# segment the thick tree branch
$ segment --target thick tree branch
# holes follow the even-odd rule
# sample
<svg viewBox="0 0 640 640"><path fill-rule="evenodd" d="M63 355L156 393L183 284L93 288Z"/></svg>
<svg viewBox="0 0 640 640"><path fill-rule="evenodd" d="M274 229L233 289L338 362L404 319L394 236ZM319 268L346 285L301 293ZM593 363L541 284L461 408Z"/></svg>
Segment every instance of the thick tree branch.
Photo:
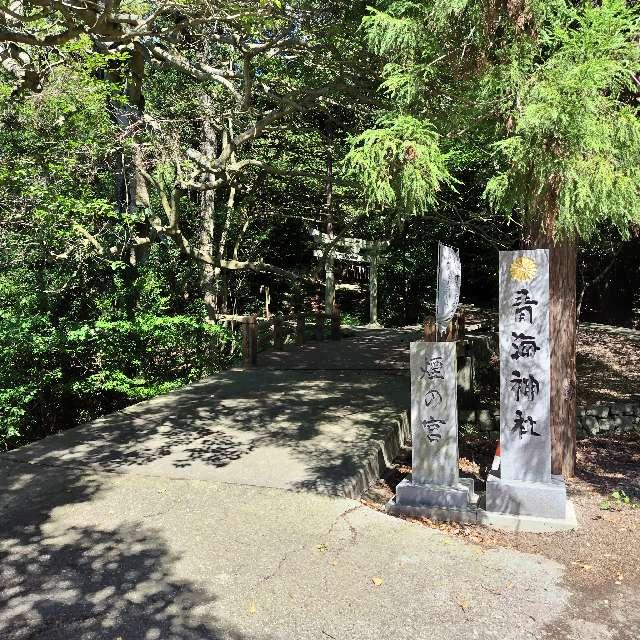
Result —
<svg viewBox="0 0 640 640"><path fill-rule="evenodd" d="M173 68L183 72L200 81L213 81L222 85L230 92L237 103L242 103L243 97L229 78L234 76L232 73L221 69L214 68L202 63L193 63L185 58L174 52L170 52L164 48L157 45L146 47L150 55L158 61L167 64Z"/></svg>

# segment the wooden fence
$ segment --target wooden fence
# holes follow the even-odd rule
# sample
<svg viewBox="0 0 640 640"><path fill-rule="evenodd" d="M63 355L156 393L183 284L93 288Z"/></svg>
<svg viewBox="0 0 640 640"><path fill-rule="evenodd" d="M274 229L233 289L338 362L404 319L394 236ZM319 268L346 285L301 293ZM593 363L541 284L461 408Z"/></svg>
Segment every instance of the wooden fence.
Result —
<svg viewBox="0 0 640 640"><path fill-rule="evenodd" d="M258 352L271 348L276 351L282 351L287 343L302 346L309 338L321 341L326 339L337 340L341 339L341 319L339 310L335 310L331 315L323 312L309 313L300 313L294 316L287 317L277 314L269 318L254 316L233 316L229 315L219 316L219 320L234 323L240 323L242 327L242 350L244 366L257 366Z"/></svg>

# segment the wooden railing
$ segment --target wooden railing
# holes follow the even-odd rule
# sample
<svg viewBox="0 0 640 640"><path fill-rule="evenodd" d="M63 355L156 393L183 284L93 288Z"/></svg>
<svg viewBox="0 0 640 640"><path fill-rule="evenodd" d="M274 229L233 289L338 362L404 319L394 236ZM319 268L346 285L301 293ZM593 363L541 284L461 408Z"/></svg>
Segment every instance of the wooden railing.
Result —
<svg viewBox="0 0 640 640"><path fill-rule="evenodd" d="M309 313L300 313L294 316L287 317L277 314L268 319L255 316L223 316L219 319L235 322L240 322L242 326L242 350L244 367L256 366L258 361L258 353L268 348L278 351L283 350L288 339L299 346L304 344L309 337L319 341L329 339L338 341L341 337L341 319L339 310L335 310L331 315L323 312Z"/></svg>

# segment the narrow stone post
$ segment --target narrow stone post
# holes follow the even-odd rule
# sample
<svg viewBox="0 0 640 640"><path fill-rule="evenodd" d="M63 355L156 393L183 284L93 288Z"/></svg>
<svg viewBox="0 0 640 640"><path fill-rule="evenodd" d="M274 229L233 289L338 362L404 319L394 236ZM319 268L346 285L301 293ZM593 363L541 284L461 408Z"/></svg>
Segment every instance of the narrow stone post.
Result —
<svg viewBox="0 0 640 640"><path fill-rule="evenodd" d="M244 365L248 367L257 365L257 320L256 316L246 316L243 321L243 325L242 348Z"/></svg>
<svg viewBox="0 0 640 640"><path fill-rule="evenodd" d="M379 249L377 243L370 257L369 274L370 311L370 325L374 326L378 326L378 277L379 255Z"/></svg>
<svg viewBox="0 0 640 640"><path fill-rule="evenodd" d="M325 281L325 308L330 309L335 305L335 283L334 262L334 258L331 254L326 260L325 265L326 280Z"/></svg>
<svg viewBox="0 0 640 640"><path fill-rule="evenodd" d="M271 298L270 293L270 289L269 285L264 287L265 295L265 316L268 321L271 318L270 307Z"/></svg>
<svg viewBox="0 0 640 640"><path fill-rule="evenodd" d="M281 351L284 347L284 342L285 338L284 333L284 324L282 316L279 314L273 316L273 346L274 350Z"/></svg>
<svg viewBox="0 0 640 640"><path fill-rule="evenodd" d="M323 311L318 311L315 315L315 332L316 340L320 341L324 340L324 331L325 317Z"/></svg>
<svg viewBox="0 0 640 640"><path fill-rule="evenodd" d="M341 336L341 319L340 312L338 307L334 307L331 317L331 340L340 340Z"/></svg>
<svg viewBox="0 0 640 640"><path fill-rule="evenodd" d="M297 315L296 324L296 332L295 339L298 346L304 345L305 341L305 331L306 319L305 314L301 312Z"/></svg>

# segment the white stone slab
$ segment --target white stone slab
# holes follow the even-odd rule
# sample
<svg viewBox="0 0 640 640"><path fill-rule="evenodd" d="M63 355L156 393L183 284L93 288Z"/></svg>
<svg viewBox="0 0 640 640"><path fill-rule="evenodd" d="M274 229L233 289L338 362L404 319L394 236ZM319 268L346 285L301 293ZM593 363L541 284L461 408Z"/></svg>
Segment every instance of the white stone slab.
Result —
<svg viewBox="0 0 640 640"><path fill-rule="evenodd" d="M550 482L551 476L549 298L549 250L520 250L500 253L499 285L500 289L500 404L501 480Z"/></svg>
<svg viewBox="0 0 640 640"><path fill-rule="evenodd" d="M565 516L561 519L520 515L514 515L491 512L481 509L477 509L477 523L482 525L489 526L499 529L508 531L541 533L559 531L568 531L578 529L578 523L573 503L568 499L565 504Z"/></svg>
<svg viewBox="0 0 640 640"><path fill-rule="evenodd" d="M566 485L562 476L551 476L550 482L538 482L514 480L505 480L489 474L487 478L486 505L487 511L518 516L528 516L561 519L565 518L566 504Z"/></svg>
<svg viewBox="0 0 640 640"><path fill-rule="evenodd" d="M413 342L410 346L412 450L412 478L414 484L458 487L459 484L458 451L457 389L456 380L456 342Z"/></svg>
<svg viewBox="0 0 640 640"><path fill-rule="evenodd" d="M431 484L418 484L413 482L411 478L405 478L396 487L396 503L405 506L422 506L427 505L447 509L466 509L475 498L473 479L460 479L460 483L456 486L447 485L443 486Z"/></svg>

